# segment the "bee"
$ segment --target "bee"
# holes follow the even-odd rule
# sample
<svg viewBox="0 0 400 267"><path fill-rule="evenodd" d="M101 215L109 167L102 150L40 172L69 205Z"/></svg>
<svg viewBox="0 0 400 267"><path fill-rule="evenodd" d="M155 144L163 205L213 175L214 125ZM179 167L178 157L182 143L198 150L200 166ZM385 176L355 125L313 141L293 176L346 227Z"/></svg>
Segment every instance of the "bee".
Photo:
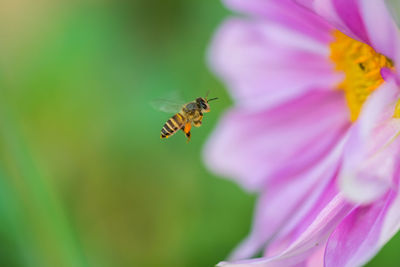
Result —
<svg viewBox="0 0 400 267"><path fill-rule="evenodd" d="M191 137L191 133L190 131L193 124L196 127L200 127L202 123L203 114L209 112L210 110L209 102L218 99L218 98L207 99L207 97L200 97L192 101L181 106L180 111L171 117L164 125L161 131L160 139L168 138L180 130L184 132L187 138L187 142L189 142Z"/></svg>

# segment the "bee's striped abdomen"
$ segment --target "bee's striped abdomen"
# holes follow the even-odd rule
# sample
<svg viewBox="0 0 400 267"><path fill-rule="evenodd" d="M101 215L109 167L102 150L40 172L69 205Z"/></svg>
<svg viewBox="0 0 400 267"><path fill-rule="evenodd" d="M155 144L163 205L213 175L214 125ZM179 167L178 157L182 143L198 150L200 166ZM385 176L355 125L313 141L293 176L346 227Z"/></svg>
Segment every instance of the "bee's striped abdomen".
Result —
<svg viewBox="0 0 400 267"><path fill-rule="evenodd" d="M179 130L184 126L184 117L179 113L177 113L168 120L164 125L161 131L161 138L167 138L175 133Z"/></svg>

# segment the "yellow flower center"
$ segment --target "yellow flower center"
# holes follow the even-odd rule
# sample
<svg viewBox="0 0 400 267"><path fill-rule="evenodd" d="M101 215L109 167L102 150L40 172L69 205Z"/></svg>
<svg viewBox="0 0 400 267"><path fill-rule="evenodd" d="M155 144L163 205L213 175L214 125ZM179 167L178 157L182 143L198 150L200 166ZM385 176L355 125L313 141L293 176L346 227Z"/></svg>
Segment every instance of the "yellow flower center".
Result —
<svg viewBox="0 0 400 267"><path fill-rule="evenodd" d="M350 117L351 121L357 120L363 104L369 95L384 82L381 73L381 68L393 68L393 62L383 55L376 52L373 48L368 45L353 39L344 34L339 31L335 31L334 34L335 39L330 45L330 58L335 64L336 70L344 72L345 78L338 86L338 88L344 91L347 104L350 110Z"/></svg>

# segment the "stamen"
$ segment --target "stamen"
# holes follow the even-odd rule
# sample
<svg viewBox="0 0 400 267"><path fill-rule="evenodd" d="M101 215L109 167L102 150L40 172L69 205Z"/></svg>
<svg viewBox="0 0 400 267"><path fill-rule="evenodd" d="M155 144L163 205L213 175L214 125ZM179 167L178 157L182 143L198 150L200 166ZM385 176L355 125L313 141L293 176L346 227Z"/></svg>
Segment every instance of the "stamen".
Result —
<svg viewBox="0 0 400 267"><path fill-rule="evenodd" d="M395 109L393 117L396 118L400 118L400 100L398 100L395 106Z"/></svg>
<svg viewBox="0 0 400 267"><path fill-rule="evenodd" d="M344 91L347 103L350 110L350 117L351 121L356 121L361 110L363 104L371 93L384 82L381 73L381 68L393 68L393 62L383 55L376 52L373 48L368 45L353 39L344 34L339 31L334 32L335 41L330 44L330 58L335 64L335 70L344 72L345 76L344 80L338 85L338 88ZM399 108L399 116L400 114L400 106Z"/></svg>

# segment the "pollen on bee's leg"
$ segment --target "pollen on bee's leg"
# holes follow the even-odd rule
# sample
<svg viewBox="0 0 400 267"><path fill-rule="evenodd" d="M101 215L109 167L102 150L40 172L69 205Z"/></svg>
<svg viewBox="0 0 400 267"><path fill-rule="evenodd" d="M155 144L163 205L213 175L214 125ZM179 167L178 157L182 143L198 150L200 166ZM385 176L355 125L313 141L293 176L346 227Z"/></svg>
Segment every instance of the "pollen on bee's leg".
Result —
<svg viewBox="0 0 400 267"><path fill-rule="evenodd" d="M186 123L183 129L186 134L190 132L191 128L191 123Z"/></svg>
<svg viewBox="0 0 400 267"><path fill-rule="evenodd" d="M181 129L185 134L187 138L187 142L189 142L191 135L190 131L191 129L191 123L186 123L182 129Z"/></svg>

